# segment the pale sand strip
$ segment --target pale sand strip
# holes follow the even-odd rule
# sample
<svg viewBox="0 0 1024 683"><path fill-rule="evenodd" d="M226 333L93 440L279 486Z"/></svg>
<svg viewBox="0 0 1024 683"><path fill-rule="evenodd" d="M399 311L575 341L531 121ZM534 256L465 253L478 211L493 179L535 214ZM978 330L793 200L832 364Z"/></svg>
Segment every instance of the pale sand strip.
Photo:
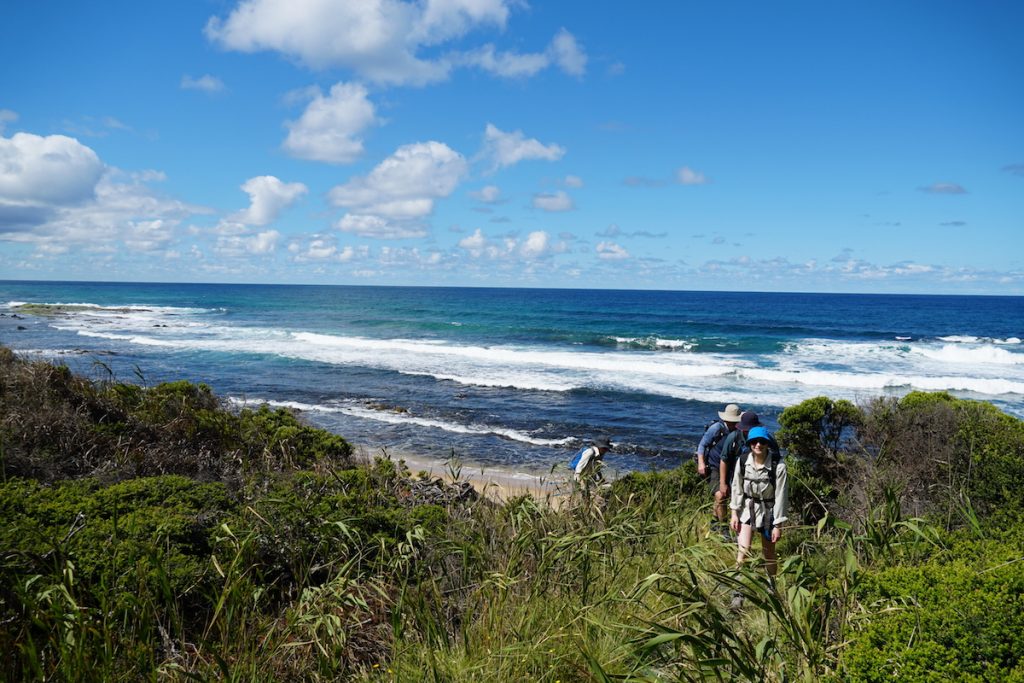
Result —
<svg viewBox="0 0 1024 683"><path fill-rule="evenodd" d="M568 468L564 468L564 473L556 471L548 475L515 472L498 468L485 468L463 463L455 472L448 462L424 459L413 455L388 451L388 457L395 462L404 461L412 475L425 471L429 477L442 479L449 482L456 480L468 482L482 495L499 502L504 502L523 495L530 495L539 503L545 503L556 509L570 496L571 490ZM380 451L374 454L360 447L361 455L368 461L384 454Z"/></svg>

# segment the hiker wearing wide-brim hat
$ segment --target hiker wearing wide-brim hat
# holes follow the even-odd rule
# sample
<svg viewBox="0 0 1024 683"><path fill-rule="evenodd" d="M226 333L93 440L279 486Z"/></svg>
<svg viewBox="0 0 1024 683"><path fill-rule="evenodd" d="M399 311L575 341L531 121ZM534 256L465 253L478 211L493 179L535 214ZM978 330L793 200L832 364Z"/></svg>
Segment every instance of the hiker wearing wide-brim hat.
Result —
<svg viewBox="0 0 1024 683"><path fill-rule="evenodd" d="M728 489L720 485L720 469L722 445L727 436L734 432L742 414L740 407L736 404L728 404L718 414L719 420L708 425L698 445L696 452L697 471L700 476L707 478L709 489L714 499L714 518L712 525L722 536L724 540L731 540L727 522L727 499Z"/></svg>
<svg viewBox="0 0 1024 683"><path fill-rule="evenodd" d="M774 577L776 570L776 544L782 533L782 525L788 520L788 480L786 464L781 457L770 452L774 439L764 426L754 426L747 432L746 443L750 450L749 454L742 456L737 464L732 484L730 507L732 511L730 525L738 535L737 565L742 564L750 548L755 528L761 539L762 552L769 577Z"/></svg>
<svg viewBox="0 0 1024 683"><path fill-rule="evenodd" d="M590 445L583 448L579 451L570 463L574 470L574 480L579 483L600 483L604 479L601 472L604 454L613 449L614 445L607 436L602 435L594 438Z"/></svg>

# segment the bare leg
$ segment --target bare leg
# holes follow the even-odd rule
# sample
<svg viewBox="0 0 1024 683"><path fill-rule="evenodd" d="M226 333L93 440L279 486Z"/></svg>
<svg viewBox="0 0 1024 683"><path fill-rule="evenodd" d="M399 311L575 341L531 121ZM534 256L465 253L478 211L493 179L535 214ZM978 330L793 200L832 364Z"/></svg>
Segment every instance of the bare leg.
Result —
<svg viewBox="0 0 1024 683"><path fill-rule="evenodd" d="M726 496L722 494L720 490L715 491L714 498L715 502L714 507L714 512L716 519L720 522L726 522L728 518L726 512L727 505Z"/></svg>
<svg viewBox="0 0 1024 683"><path fill-rule="evenodd" d="M752 526L748 524L741 524L737 542L738 547L737 558L737 567L741 566L750 549L752 538Z"/></svg>

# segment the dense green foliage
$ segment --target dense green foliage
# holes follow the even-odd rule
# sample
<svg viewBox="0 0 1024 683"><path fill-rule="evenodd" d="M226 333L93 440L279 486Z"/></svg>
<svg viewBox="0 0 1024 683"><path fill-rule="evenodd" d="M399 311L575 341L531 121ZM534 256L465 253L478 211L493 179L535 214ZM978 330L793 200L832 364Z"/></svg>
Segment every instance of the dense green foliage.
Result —
<svg viewBox="0 0 1024 683"><path fill-rule="evenodd" d="M467 494L465 487L414 477L388 458L357 464L345 439L307 426L285 409L226 410L207 387L180 381L151 387L78 378L64 368L24 361L0 347L0 652L0 680L262 680L609 681L770 680L1024 680L1024 529L1020 515L1024 486L1024 423L985 404L938 394L913 393L860 406L819 397L789 408L780 416L795 504L804 519L786 528L779 547L782 566L773 586L757 561L737 569L734 548L708 533L709 497L691 462L671 471L630 475L601 490L556 489L552 503L521 495L501 504ZM730 598L745 596L742 612L729 611Z"/></svg>

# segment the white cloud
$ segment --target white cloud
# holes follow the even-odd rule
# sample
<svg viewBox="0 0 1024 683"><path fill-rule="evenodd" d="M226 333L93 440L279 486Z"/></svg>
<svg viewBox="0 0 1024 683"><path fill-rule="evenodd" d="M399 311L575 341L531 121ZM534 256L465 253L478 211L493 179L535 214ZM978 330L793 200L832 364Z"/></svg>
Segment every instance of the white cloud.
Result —
<svg viewBox="0 0 1024 683"><path fill-rule="evenodd" d="M676 179L679 184L686 185L702 185L708 182L704 174L694 170L686 166L679 168L676 174Z"/></svg>
<svg viewBox="0 0 1024 683"><path fill-rule="evenodd" d="M250 196L250 205L248 209L231 216L228 220L252 226L264 226L274 221L282 211L307 193L307 187L301 183L285 183L273 176L257 176L246 181L240 188Z"/></svg>
<svg viewBox="0 0 1024 683"><path fill-rule="evenodd" d="M501 192L497 186L492 185L488 185L477 191L470 192L470 196L484 203L497 203L500 199Z"/></svg>
<svg viewBox="0 0 1024 683"><path fill-rule="evenodd" d="M427 232L424 226L418 223L397 222L377 215L355 214L349 214L345 215L335 226L343 232L376 239L400 239L417 238L426 236Z"/></svg>
<svg viewBox="0 0 1024 683"><path fill-rule="evenodd" d="M0 136L4 133L7 124L16 121L18 117L17 113L11 110L5 109L0 109Z"/></svg>
<svg viewBox="0 0 1024 683"><path fill-rule="evenodd" d="M476 229L473 234L463 238L458 243L458 247L468 252L472 258L485 257L490 260L517 261L533 261L549 254L566 252L567 247L564 242L552 243L551 236L545 231L531 231L524 240L511 236L500 237L495 240L488 239L480 229Z"/></svg>
<svg viewBox="0 0 1024 683"><path fill-rule="evenodd" d="M459 58L458 62L465 65L475 66L492 74L506 78L523 78L532 76L549 66L551 62L549 56L543 53L530 53L524 54L512 52L498 52L494 45L488 44L470 52L465 53Z"/></svg>
<svg viewBox="0 0 1024 683"><path fill-rule="evenodd" d="M583 75L585 71L587 60L586 54L578 44L573 36L566 29L562 28L552 41L549 51L554 62L567 74L579 77Z"/></svg>
<svg viewBox="0 0 1024 683"><path fill-rule="evenodd" d="M532 203L533 207L552 212L560 212L572 210L574 206L573 200L568 194L560 190L551 194L539 194L534 196Z"/></svg>
<svg viewBox="0 0 1024 683"><path fill-rule="evenodd" d="M534 231L529 234L526 239L519 248L519 252L524 258L531 259L540 257L548 251L550 237L546 231Z"/></svg>
<svg viewBox="0 0 1024 683"><path fill-rule="evenodd" d="M422 225L408 225L429 216L436 200L451 195L466 174L468 165L464 157L443 143L431 141L402 146L396 152L376 166L367 176L355 178L347 183L333 188L327 197L334 206L350 209L350 213L341 219L337 227L344 231L379 238L399 238L424 236L426 232Z"/></svg>
<svg viewBox="0 0 1024 683"><path fill-rule="evenodd" d="M599 258L607 260L620 260L628 258L630 255L626 249L614 242L600 242L595 249Z"/></svg>
<svg viewBox="0 0 1024 683"><path fill-rule="evenodd" d="M339 67L348 68L375 82L398 84L407 83L422 84L446 78L451 67L446 61L421 59L416 55L421 47L435 45L460 37L480 26L505 27L510 5L504 0L428 0L414 4L397 0L365 0L339 3L332 0L242 0L226 18L212 17L204 28L207 38L227 49L249 52L274 50L295 58L316 69Z"/></svg>
<svg viewBox="0 0 1024 683"><path fill-rule="evenodd" d="M565 149L557 144L545 145L535 139L527 139L521 130L507 133L488 123L485 130L484 143L482 155L491 160L492 171L511 166L523 160L540 160L555 161L561 159L565 153Z"/></svg>
<svg viewBox="0 0 1024 683"><path fill-rule="evenodd" d="M337 164L351 163L363 154L363 144L359 134L369 126L377 123L374 105L369 101L366 88L359 83L339 83L333 86L328 96L324 97L317 87L311 91L312 100L298 120L285 124L290 129L282 147L291 155L300 158Z"/></svg>
<svg viewBox="0 0 1024 683"><path fill-rule="evenodd" d="M213 94L224 90L225 86L222 80L209 74L204 75L198 78L194 78L187 74L182 76L180 84L181 89L190 90L197 90Z"/></svg>
<svg viewBox="0 0 1024 683"><path fill-rule="evenodd" d="M211 17L205 28L206 37L224 48L244 52L271 50L290 56L315 69L349 68L368 81L392 84L424 84L446 79L455 66L474 66L503 77L526 77L552 65L571 75L583 76L588 58L572 34L562 28L543 52L521 54L497 51L491 44L461 52L450 51L438 57L422 57L420 51L462 38L479 27L505 28L512 8L526 5L518 0L361 0L357 2L338 2L334 0L241 0L225 18Z"/></svg>
<svg viewBox="0 0 1024 683"><path fill-rule="evenodd" d="M545 51L533 53L499 52L492 43L473 50L451 57L454 64L474 66L495 75L507 78L520 78L532 76L540 71L553 65L558 67L567 74L579 77L585 73L587 57L573 35L563 28L553 39Z"/></svg>
<svg viewBox="0 0 1024 683"><path fill-rule="evenodd" d="M253 255L267 255L273 253L281 236L277 230L268 230L250 235L220 235L214 248L219 255L228 257L237 258Z"/></svg>
<svg viewBox="0 0 1024 683"><path fill-rule="evenodd" d="M478 227L473 234L462 239L458 242L458 246L463 249L470 251L475 256L479 256L482 251L487 245L488 241L484 236Z"/></svg>
<svg viewBox="0 0 1024 683"><path fill-rule="evenodd" d="M0 137L0 213L7 207L49 207L79 204L95 197L96 186L104 171L104 166L93 150L72 138L60 135L43 137L28 133L17 133L10 138Z"/></svg>
<svg viewBox="0 0 1024 683"><path fill-rule="evenodd" d="M585 185L583 181L580 177L573 175L567 175L564 180L564 184L568 187L575 188L581 188Z"/></svg>
<svg viewBox="0 0 1024 683"><path fill-rule="evenodd" d="M508 4L503 0L427 0L410 37L419 44L429 45L441 43L464 35L477 25L491 24L501 28L505 27L509 13Z"/></svg>
<svg viewBox="0 0 1024 683"><path fill-rule="evenodd" d="M123 249L137 253L151 253L166 249L177 236L182 220L190 215L210 212L205 209L188 205L156 194L145 183L162 175L151 171L132 175L108 168L94 187L93 196L89 199L19 208L0 199L0 240L33 245L37 255L46 257L59 255L74 249L80 253L117 254Z"/></svg>
<svg viewBox="0 0 1024 683"><path fill-rule="evenodd" d="M369 248L365 246L354 247L350 244L339 249L333 238L329 236L317 235L311 235L308 242L305 246L299 241L294 241L288 245L288 251L294 254L293 260L297 263L318 262L328 262L347 263L357 259L362 259L368 256Z"/></svg>

